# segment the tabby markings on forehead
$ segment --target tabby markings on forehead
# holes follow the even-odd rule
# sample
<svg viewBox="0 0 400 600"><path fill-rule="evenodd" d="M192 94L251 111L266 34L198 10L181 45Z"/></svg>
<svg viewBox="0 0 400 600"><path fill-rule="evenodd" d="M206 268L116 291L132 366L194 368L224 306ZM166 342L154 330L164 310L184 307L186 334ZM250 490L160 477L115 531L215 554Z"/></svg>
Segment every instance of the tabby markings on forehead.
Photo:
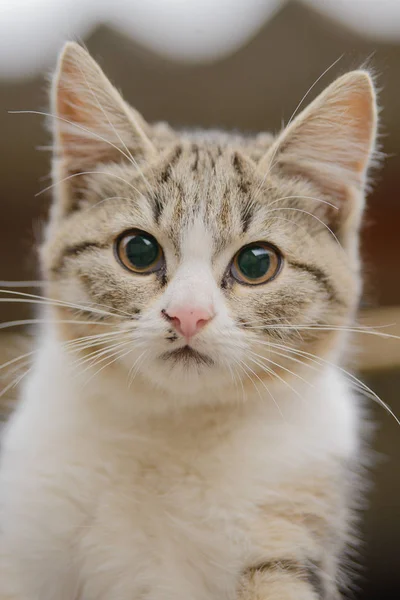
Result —
<svg viewBox="0 0 400 600"><path fill-rule="evenodd" d="M177 147L174 154L168 162L167 166L166 167L162 172L160 176L160 180L162 183L166 183L170 178L173 172L173 168L177 163L182 154L183 150L181 146L177 146Z"/></svg>
<svg viewBox="0 0 400 600"><path fill-rule="evenodd" d="M161 198L158 192L156 192L152 195L153 205L153 217L156 224L158 225L160 221L161 215L163 208L163 206Z"/></svg>
<svg viewBox="0 0 400 600"><path fill-rule="evenodd" d="M246 199L248 200L243 199L240 206L240 212L242 228L242 232L245 233L247 232L253 219L254 215L254 207L250 199Z"/></svg>
<svg viewBox="0 0 400 600"><path fill-rule="evenodd" d="M197 145L193 143L192 150L194 154L194 160L191 166L192 173L193 172L197 172L198 168L199 160L199 149Z"/></svg>

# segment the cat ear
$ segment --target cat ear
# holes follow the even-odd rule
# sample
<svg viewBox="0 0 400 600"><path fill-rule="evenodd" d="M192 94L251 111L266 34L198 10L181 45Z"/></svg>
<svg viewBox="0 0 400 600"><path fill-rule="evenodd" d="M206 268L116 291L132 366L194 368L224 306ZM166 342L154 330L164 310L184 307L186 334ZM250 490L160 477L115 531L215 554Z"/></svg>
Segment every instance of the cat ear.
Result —
<svg viewBox="0 0 400 600"><path fill-rule="evenodd" d="M325 197L337 207L336 220L343 221L352 213L361 213L364 200L363 194L367 179L367 170L374 156L377 124L377 113L375 93L371 78L366 71L360 70L351 72L339 78L318 97L281 133L260 162L258 168L262 174L275 171L314 183Z"/></svg>
<svg viewBox="0 0 400 600"><path fill-rule="evenodd" d="M53 82L52 97L52 112L54 116L54 144L56 156L65 160L70 171L83 170L100 162L107 162L117 160L130 160L132 155L136 159L155 152L154 148L147 134L149 127L140 115L126 104L119 93L108 80L98 65L82 47L73 42L69 42L65 46L60 56Z"/></svg>

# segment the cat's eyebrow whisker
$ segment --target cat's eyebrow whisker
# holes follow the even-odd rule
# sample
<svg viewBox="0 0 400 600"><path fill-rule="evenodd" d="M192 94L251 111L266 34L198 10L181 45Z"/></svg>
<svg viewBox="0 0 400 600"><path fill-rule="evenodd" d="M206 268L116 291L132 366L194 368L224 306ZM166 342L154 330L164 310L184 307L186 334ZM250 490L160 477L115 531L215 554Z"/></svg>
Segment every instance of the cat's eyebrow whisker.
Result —
<svg viewBox="0 0 400 600"><path fill-rule="evenodd" d="M103 203L104 203L110 200L116 200L114 199L121 200L129 201L132 199L131 198L124 196L110 196L106 198L105 198L83 210L84 213L90 211L94 209Z"/></svg>
<svg viewBox="0 0 400 600"><path fill-rule="evenodd" d="M142 192L132 184L124 179L124 178L112 172L93 170L90 171L85 171L77 173L70 174L70 175L56 181L50 185L36 193L34 197L37 197L52 189L54 187L71 179L79 176L90 175L96 175L94 174L110 176L121 181L126 185L132 189L141 196Z"/></svg>
<svg viewBox="0 0 400 600"><path fill-rule="evenodd" d="M290 195L292 196L287 196L281 197L275 200L268 204L268 209L273 205L281 201L289 199L308 199L316 201L324 204L329 206L338 211L339 207L330 202L323 199L312 196L300 195Z"/></svg>
<svg viewBox="0 0 400 600"><path fill-rule="evenodd" d="M306 93L305 93L296 107L289 120L286 126L286 129L290 125L297 114L299 110L310 93L319 82L331 69L335 67L338 62L342 59L344 55L342 53L338 58L333 61L317 78L314 82L308 89Z"/></svg>
<svg viewBox="0 0 400 600"><path fill-rule="evenodd" d="M311 237L311 233L310 232L306 227L295 221L291 219L280 216L273 215L275 216L272 217L274 221L284 221L288 223L293 226L294 225L298 227L298 228L302 230L307 238Z"/></svg>
<svg viewBox="0 0 400 600"><path fill-rule="evenodd" d="M322 74L318 77L303 96L292 114L285 128L286 129L289 127L299 110L305 100L313 89L318 83L341 59L344 55L341 55L329 66L324 70ZM270 161L270 164L265 174L256 191L255 197L256 199L261 191L263 185L275 166L276 162L275 161L278 151L281 149L281 145L282 144L278 143L275 148Z"/></svg>
<svg viewBox="0 0 400 600"><path fill-rule="evenodd" d="M275 208L268 211L270 213L280 211L293 211L305 214L315 219L328 230L338 245L341 249L344 255L347 257L347 255L339 240L336 235L329 226L316 215L310 212L303 209L292 207L281 207L279 208Z"/></svg>

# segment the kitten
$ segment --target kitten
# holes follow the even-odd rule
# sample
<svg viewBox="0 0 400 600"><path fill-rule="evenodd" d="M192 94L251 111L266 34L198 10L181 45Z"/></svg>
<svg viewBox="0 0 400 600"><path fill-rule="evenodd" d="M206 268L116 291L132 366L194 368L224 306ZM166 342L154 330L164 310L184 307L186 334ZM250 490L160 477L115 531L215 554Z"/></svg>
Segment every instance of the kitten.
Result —
<svg viewBox="0 0 400 600"><path fill-rule="evenodd" d="M52 92L54 120L54 202L40 258L47 297L55 299L46 313L34 365L4 437L0 475L1 495L1 600L337 600L343 580L340 565L350 539L354 496L353 466L360 460L361 411L340 366L347 346L345 330L353 320L360 293L358 237L369 167L374 154L377 114L373 85L367 71L352 71L334 82L278 135L239 136L217 131L177 131L164 124L150 125L126 103L84 49L70 42L61 54Z"/></svg>

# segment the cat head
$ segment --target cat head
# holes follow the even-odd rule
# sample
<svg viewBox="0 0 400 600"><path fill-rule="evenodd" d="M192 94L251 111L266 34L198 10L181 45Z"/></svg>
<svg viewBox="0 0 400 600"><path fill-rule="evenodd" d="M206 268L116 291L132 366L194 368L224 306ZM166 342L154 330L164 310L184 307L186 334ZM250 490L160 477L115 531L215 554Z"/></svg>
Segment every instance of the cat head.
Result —
<svg viewBox="0 0 400 600"><path fill-rule="evenodd" d="M81 337L91 342L88 364L95 363L93 370L117 368L177 394L260 381L285 381L300 372L302 363L315 356L327 359L340 347L341 332L355 313L360 291L358 237L369 168L374 155L377 114L373 84L366 70L350 72L335 81L276 137L266 134L243 136L216 131L177 131L164 124L149 125L120 95L86 51L76 44L68 43L61 54L51 93L54 143L54 200L46 238L40 255L48 294L60 302L54 310L58 333L64 340Z"/></svg>

